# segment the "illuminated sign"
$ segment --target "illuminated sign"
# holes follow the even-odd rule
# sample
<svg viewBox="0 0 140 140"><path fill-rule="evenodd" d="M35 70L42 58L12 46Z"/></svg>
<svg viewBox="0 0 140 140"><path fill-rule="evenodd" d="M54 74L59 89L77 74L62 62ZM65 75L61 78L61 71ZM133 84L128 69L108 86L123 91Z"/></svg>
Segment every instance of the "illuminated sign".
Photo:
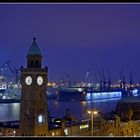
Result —
<svg viewBox="0 0 140 140"><path fill-rule="evenodd" d="M97 99L110 98L115 98L113 97L117 98L115 97L121 97L122 93L121 95L121 92L96 92L92 93L87 93L86 95L86 99ZM92 96L92 97L91 98L91 96Z"/></svg>
<svg viewBox="0 0 140 140"><path fill-rule="evenodd" d="M64 129L65 136L66 135L68 135L68 129Z"/></svg>
<svg viewBox="0 0 140 140"><path fill-rule="evenodd" d="M81 124L80 129L88 128L90 126L87 124L83 125L82 126Z"/></svg>

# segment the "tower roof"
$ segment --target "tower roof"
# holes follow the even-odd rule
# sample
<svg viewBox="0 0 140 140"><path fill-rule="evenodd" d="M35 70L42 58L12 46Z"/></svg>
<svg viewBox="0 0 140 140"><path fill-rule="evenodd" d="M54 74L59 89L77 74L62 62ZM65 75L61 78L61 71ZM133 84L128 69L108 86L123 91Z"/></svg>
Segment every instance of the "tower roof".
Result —
<svg viewBox="0 0 140 140"><path fill-rule="evenodd" d="M36 38L33 38L33 42L31 46L28 51L27 56L30 56L35 55L42 56L41 53L41 52L36 42Z"/></svg>

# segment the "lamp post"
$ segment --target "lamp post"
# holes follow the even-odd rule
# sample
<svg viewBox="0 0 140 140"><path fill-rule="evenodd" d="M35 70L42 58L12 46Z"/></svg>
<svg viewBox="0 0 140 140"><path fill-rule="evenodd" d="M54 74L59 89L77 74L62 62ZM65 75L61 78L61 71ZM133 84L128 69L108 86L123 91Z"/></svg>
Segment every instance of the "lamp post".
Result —
<svg viewBox="0 0 140 140"><path fill-rule="evenodd" d="M95 114L99 113L95 110L89 110L87 111L89 115L90 113L91 115L91 134L93 137L93 120L94 114Z"/></svg>

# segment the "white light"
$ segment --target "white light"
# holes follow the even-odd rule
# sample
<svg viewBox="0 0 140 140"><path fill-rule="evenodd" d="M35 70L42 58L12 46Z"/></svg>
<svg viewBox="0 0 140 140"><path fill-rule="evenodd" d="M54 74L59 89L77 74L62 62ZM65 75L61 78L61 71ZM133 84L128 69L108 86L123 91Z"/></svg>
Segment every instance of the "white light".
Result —
<svg viewBox="0 0 140 140"><path fill-rule="evenodd" d="M91 85L89 82L88 84L89 88Z"/></svg>
<svg viewBox="0 0 140 140"><path fill-rule="evenodd" d="M56 133L52 132L52 136L56 135L54 134Z"/></svg>
<svg viewBox="0 0 140 140"><path fill-rule="evenodd" d="M3 84L2 87L2 89L6 89L6 84Z"/></svg>
<svg viewBox="0 0 140 140"><path fill-rule="evenodd" d="M91 93L87 93L86 96L87 101L88 100L91 99Z"/></svg>
<svg viewBox="0 0 140 140"><path fill-rule="evenodd" d="M82 88L78 88L78 91L81 92L84 90Z"/></svg>
<svg viewBox="0 0 140 140"><path fill-rule="evenodd" d="M6 98L5 94L2 98L2 99L6 99Z"/></svg>
<svg viewBox="0 0 140 140"><path fill-rule="evenodd" d="M55 121L58 122L62 122L59 120Z"/></svg>
<svg viewBox="0 0 140 140"><path fill-rule="evenodd" d="M42 115L39 115L38 118L38 122L41 123L43 122L43 118Z"/></svg>
<svg viewBox="0 0 140 140"><path fill-rule="evenodd" d="M138 89L134 89L132 92L132 93L134 96L138 96Z"/></svg>
<svg viewBox="0 0 140 140"><path fill-rule="evenodd" d="M90 97L91 95L91 93L87 93L87 97Z"/></svg>
<svg viewBox="0 0 140 140"><path fill-rule="evenodd" d="M66 135L68 135L68 129L64 129L65 136Z"/></svg>

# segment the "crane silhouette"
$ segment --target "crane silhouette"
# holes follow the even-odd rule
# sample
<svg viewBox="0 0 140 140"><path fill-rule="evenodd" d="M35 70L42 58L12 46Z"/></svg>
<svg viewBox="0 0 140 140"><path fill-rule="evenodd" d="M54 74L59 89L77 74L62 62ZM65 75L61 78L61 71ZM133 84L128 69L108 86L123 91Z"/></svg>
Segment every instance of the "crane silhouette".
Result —
<svg viewBox="0 0 140 140"><path fill-rule="evenodd" d="M2 71L6 68L8 68L15 78L15 82L17 83L20 77L19 76L19 72L20 68L17 69L11 62L11 61L8 60L7 62L0 67L0 73L2 73ZM9 76L8 74L7 76Z"/></svg>

